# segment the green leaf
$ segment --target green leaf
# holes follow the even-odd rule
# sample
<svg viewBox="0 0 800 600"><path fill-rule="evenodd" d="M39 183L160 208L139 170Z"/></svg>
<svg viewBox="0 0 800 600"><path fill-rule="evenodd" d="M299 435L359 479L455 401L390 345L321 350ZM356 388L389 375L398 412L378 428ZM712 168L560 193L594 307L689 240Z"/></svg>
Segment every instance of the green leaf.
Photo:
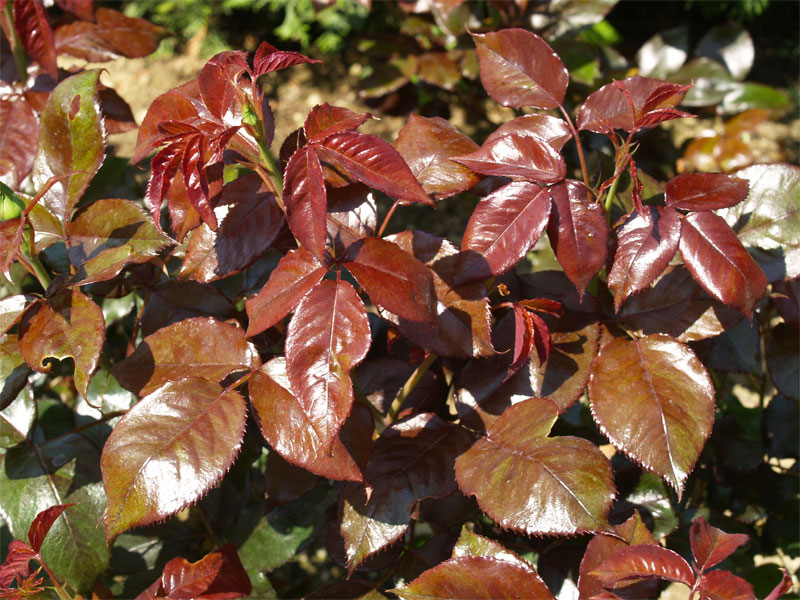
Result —
<svg viewBox="0 0 800 600"><path fill-rule="evenodd" d="M40 117L39 145L34 164L33 181L37 189L42 189L51 178L59 179L44 195L41 201L65 226L70 219L73 209L102 163L105 155L104 126L97 94L101 70L91 70L74 75L62 81L50 95Z"/></svg>
<svg viewBox="0 0 800 600"><path fill-rule="evenodd" d="M106 538L110 540L131 527L152 523L166 518L198 500L221 479L237 455L243 438L246 416L246 406L240 394L233 390L225 390L215 382L195 377L188 377L167 384L141 400L119 422L104 446L101 461L104 487L108 498L108 508L104 517Z"/></svg>
<svg viewBox="0 0 800 600"><path fill-rule="evenodd" d="M30 303L36 298L31 295L18 294L9 296L0 300L0 336L6 332L20 319Z"/></svg>
<svg viewBox="0 0 800 600"><path fill-rule="evenodd" d="M0 335L0 379L3 383L0 387L0 410L5 409L17 396L27 383L30 370L24 359L20 350L17 335Z"/></svg>
<svg viewBox="0 0 800 600"><path fill-rule="evenodd" d="M737 114L755 108L779 111L785 109L789 104L789 99L785 93L773 87L752 82L744 82L736 85L724 96L720 105L721 113L729 115Z"/></svg>
<svg viewBox="0 0 800 600"><path fill-rule="evenodd" d="M796 400L800 399L800 346L798 339L797 331L785 323L781 323L769 331L765 337L765 351L767 364L772 381L780 393L789 398Z"/></svg>
<svg viewBox="0 0 800 600"><path fill-rule="evenodd" d="M97 449L82 436L72 434L36 446L22 445L10 449L0 460L0 502L3 517L16 539L25 539L31 523L38 513L57 504L76 503L54 524L42 546L42 556L57 577L80 592L85 593L91 589L98 575L107 569L110 553L101 530L96 526L105 506L105 497L100 481L99 458Z"/></svg>
<svg viewBox="0 0 800 600"><path fill-rule="evenodd" d="M452 556L453 558L474 556L472 557L488 557L519 565L523 568L532 570L532 566L517 554L505 547L499 542L477 534L463 526L458 540L453 549Z"/></svg>
<svg viewBox="0 0 800 600"><path fill-rule="evenodd" d="M31 387L24 387L0 413L0 448L10 448L26 439L33 425L36 415L36 405Z"/></svg>

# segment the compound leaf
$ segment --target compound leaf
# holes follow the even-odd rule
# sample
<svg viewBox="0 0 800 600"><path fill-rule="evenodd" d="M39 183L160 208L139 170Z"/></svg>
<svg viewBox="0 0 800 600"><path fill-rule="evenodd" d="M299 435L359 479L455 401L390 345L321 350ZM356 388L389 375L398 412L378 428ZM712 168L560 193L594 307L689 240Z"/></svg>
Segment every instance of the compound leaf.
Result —
<svg viewBox="0 0 800 600"><path fill-rule="evenodd" d="M564 179L566 172L566 165L560 153L544 139L534 134L510 133L487 140L478 150L468 154L451 158L479 173L498 176L517 177L540 183L555 183Z"/></svg>

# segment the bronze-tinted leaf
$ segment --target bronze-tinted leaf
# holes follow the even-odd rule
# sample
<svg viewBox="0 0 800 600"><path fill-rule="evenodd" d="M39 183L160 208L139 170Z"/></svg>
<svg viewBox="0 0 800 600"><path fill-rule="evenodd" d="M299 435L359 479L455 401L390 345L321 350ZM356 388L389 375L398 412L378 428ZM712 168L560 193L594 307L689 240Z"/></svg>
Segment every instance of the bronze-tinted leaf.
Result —
<svg viewBox="0 0 800 600"><path fill-rule="evenodd" d="M295 308L300 301L325 275L327 268L321 263L305 248L298 248L283 256L277 266L272 272L267 283L255 297L248 300L245 305L250 322L247 332L249 338L271 327Z"/></svg>
<svg viewBox="0 0 800 600"><path fill-rule="evenodd" d="M141 317L141 331L144 336L148 336L161 328L183 320L195 317L213 316L220 320L224 320L236 317L237 311L231 302L218 288L208 285L189 280L170 279L162 282L150 290L150 297L146 304Z"/></svg>
<svg viewBox="0 0 800 600"><path fill-rule="evenodd" d="M554 596L534 571L515 564L489 557L459 557L450 559L425 572L417 578L403 587L391 591L404 600L415 600L419 598L434 599L459 599L463 600L507 598L524 598L534 600L552 600Z"/></svg>
<svg viewBox="0 0 800 600"><path fill-rule="evenodd" d="M303 130L308 143L320 143L328 136L340 132L357 130L371 115L367 113L357 113L343 107L331 106L326 102L321 105L316 105L309 113L304 123Z"/></svg>
<svg viewBox="0 0 800 600"><path fill-rule="evenodd" d="M313 414L304 407L293 392L286 371L286 363L282 357L276 357L267 363L251 377L249 384L250 400L258 420L262 434L272 448L287 461L320 476L336 480L362 481L363 458L368 454L372 436L371 414L367 420L368 427L359 417L360 411L355 407L331 446L327 448L314 429ZM349 421L354 421L355 427L349 427Z"/></svg>
<svg viewBox="0 0 800 600"><path fill-rule="evenodd" d="M515 134L521 136L534 136L543 139L557 151L561 150L567 141L572 138L572 133L567 124L563 119L543 114L528 114L511 120L502 124L485 139L484 146L500 137L510 134Z"/></svg>
<svg viewBox="0 0 800 600"><path fill-rule="evenodd" d="M164 327L145 337L133 353L113 368L112 373L122 386L140 396L148 395L167 382L187 377L201 377L211 381L220 381L234 371L257 369L261 364L256 350L247 342L243 330L209 317L195 317Z"/></svg>
<svg viewBox="0 0 800 600"><path fill-rule="evenodd" d="M678 212L671 208L664 209L660 207L646 206L644 214L633 213L617 233L617 247L613 266L608 276L608 284L614 293L615 307L618 311L625 299L650 285L667 266L677 251L680 237L681 223Z"/></svg>
<svg viewBox="0 0 800 600"><path fill-rule="evenodd" d="M33 180L36 187L42 189L53 177L59 180L43 195L42 204L65 224L70 219L72 211L102 163L105 155L104 127L97 94L100 70L83 72L66 78L51 92L40 118L39 141L33 172Z"/></svg>
<svg viewBox="0 0 800 600"><path fill-rule="evenodd" d="M610 463L594 445L586 440L572 436L546 437L558 416L558 407L545 398L531 398L506 409L499 419L492 424L487 433L456 460L456 476L459 486L466 494L475 496L482 510L502 527L532 534L571 534L609 530L606 518L615 495L615 491Z"/></svg>
<svg viewBox="0 0 800 600"><path fill-rule="evenodd" d="M550 189L553 201L552 215L547 228L550 241L557 258L567 276L575 286L582 299L587 285L593 277L606 262L608 229L603 209L599 204L588 201L585 187L579 182L570 180L562 184L558 184Z"/></svg>
<svg viewBox="0 0 800 600"><path fill-rule="evenodd" d="M455 156L469 154L478 149L478 145L445 120L437 117L429 118L412 114L399 133L393 145L403 158L425 191L438 201L469 189L481 180L472 170L449 159Z"/></svg>
<svg viewBox="0 0 800 600"><path fill-rule="evenodd" d="M692 524L690 532L690 541L695 561L702 572L720 563L734 553L738 547L748 542L749 536L742 534L729 534L710 525L703 516L698 516Z"/></svg>
<svg viewBox="0 0 800 600"><path fill-rule="evenodd" d="M540 183L555 183L564 179L566 172L566 164L558 151L544 139L535 134L527 134L509 133L486 141L478 150L469 154L451 158L479 173L486 175L517 177Z"/></svg>
<svg viewBox="0 0 800 600"><path fill-rule="evenodd" d="M106 537L109 541L131 527L152 523L166 518L198 500L221 479L237 455L242 441L246 420L246 405L240 394L232 389L225 390L215 382L197 377L189 377L169 382L141 400L118 422L105 444L101 459L103 482L109 503L104 517Z"/></svg>
<svg viewBox="0 0 800 600"><path fill-rule="evenodd" d="M159 126L166 121L186 121L199 117L198 109L190 98L194 96L200 97L197 81L193 80L156 97L150 105L139 128L136 146L132 159L133 163L138 163L165 141L166 136Z"/></svg>
<svg viewBox="0 0 800 600"><path fill-rule="evenodd" d="M58 517L68 508L74 506L75 502L68 504L63 504L55 505L38 513L36 517L31 524L28 534L28 538L30 545L34 552L39 553L43 542L49 531Z"/></svg>
<svg viewBox="0 0 800 600"><path fill-rule="evenodd" d="M621 549L609 557L599 566L589 573L596 577L607 587L611 587L620 582L649 578L656 578L683 583L690 587L694 584L694 574L689 564L679 555L673 551L653 544L640 544Z"/></svg>
<svg viewBox="0 0 800 600"><path fill-rule="evenodd" d="M673 178L666 183L665 198L666 206L684 210L699 211L707 211L731 207L739 203L747 197L749 190L748 182L722 173L687 173Z"/></svg>
<svg viewBox="0 0 800 600"><path fill-rule="evenodd" d="M375 304L407 320L420 323L436 323L436 304L435 287L430 269L412 255L406 253L393 243L377 237L369 237L351 246L347 253L348 262L344 263Z"/></svg>
<svg viewBox="0 0 800 600"><path fill-rule="evenodd" d="M504 273L515 266L536 243L548 222L551 211L551 193L532 182L512 182L491 193L481 200L471 216L462 240L462 248L479 253L485 259L485 263L476 262L471 270L462 275L461 281L476 281Z"/></svg>
<svg viewBox="0 0 800 600"><path fill-rule="evenodd" d="M240 560L235 547L231 544L226 544L207 554L201 559L192 563L181 557L172 558L164 567L161 579L162 585L167 597L173 599L182 599L227 600L249 595L253 589L250 580Z"/></svg>
<svg viewBox="0 0 800 600"><path fill-rule="evenodd" d="M0 334L0 379L3 383L0 389L0 411L4 410L13 402L28 383L28 377L31 371L23 357L19 345L18 336L10 334ZM4 431L0 436L1 437L8 433L15 437L20 437L19 441L23 441L26 430L21 437L17 432ZM5 429L1 421L8 421L0 415L0 430Z"/></svg>
<svg viewBox="0 0 800 600"><path fill-rule="evenodd" d="M93 202L71 222L67 225L69 261L78 269L73 278L82 284L86 284L110 279L117 275L126 264L144 262L157 255L160 250L174 242L167 236L160 232L150 218L136 205L129 201L121 199L105 199Z"/></svg>
<svg viewBox="0 0 800 600"><path fill-rule="evenodd" d="M230 182L223 188L221 201L216 210L226 212L216 233L204 224L193 231L179 276L202 282L210 282L239 272L254 262L265 253L277 236L284 223L284 216L273 195L266 190L262 181L256 175L247 175Z"/></svg>
<svg viewBox="0 0 800 600"><path fill-rule="evenodd" d="M30 104L20 98L0 99L0 122L2 126L0 133L0 180L14 190L19 189L19 186L32 170L36 153L36 144L31 143L32 139L37 139L39 124L34 111Z"/></svg>
<svg viewBox="0 0 800 600"><path fill-rule="evenodd" d="M680 251L687 268L694 278L706 292L727 305L739 310L748 316L752 314L755 304L766 292L767 279L762 270L749 254L730 227L722 217L710 212L691 213L685 217L681 228Z"/></svg>
<svg viewBox="0 0 800 600"><path fill-rule="evenodd" d="M325 451L329 452L336 440L341 427L350 412L353 401L353 390L349 371L363 360L371 344L371 334L365 306L352 286L345 281L322 281L301 300L288 327L285 351L288 378L311 428Z"/></svg>
<svg viewBox="0 0 800 600"><path fill-rule="evenodd" d="M452 558L467 557L471 556L495 558L499 560L515 564L534 573L536 573L531 564L516 553L510 550L497 541L480 535L473 532L465 526L463 526L458 539L452 551Z"/></svg>
<svg viewBox="0 0 800 600"><path fill-rule="evenodd" d="M28 306L36 299L35 296L27 294L17 294L8 296L0 300L0 335L4 334L20 319Z"/></svg>
<svg viewBox="0 0 800 600"><path fill-rule="evenodd" d="M329 243L332 247L331 253L335 256L340 256L344 254L349 246L366 237L374 236L377 230L377 222L378 210L374 192L361 183L357 183L342 187L328 189L327 228Z"/></svg>
<svg viewBox="0 0 800 600"><path fill-rule="evenodd" d="M54 80L58 80L58 70L54 40L53 31L42 0L29 0L20 2L13 2L13 25L9 24L14 27L26 54L36 60Z"/></svg>
<svg viewBox="0 0 800 600"><path fill-rule="evenodd" d="M307 57L297 52L285 51L281 51L270 44L266 42L262 42L259 46L254 56L253 65L254 75L256 78L267 73L286 68L299 64L308 63L320 63L321 61Z"/></svg>
<svg viewBox="0 0 800 600"><path fill-rule="evenodd" d="M319 259L322 260L327 236L326 221L327 198L322 166L313 148L305 146L294 153L288 162L284 176L284 202L289 227L300 243Z"/></svg>
<svg viewBox="0 0 800 600"><path fill-rule="evenodd" d="M713 570L713 571L702 573L698 576L697 589L699 593L708 598L715 600L756 600L753 585L745 579L735 575L729 571L721 570ZM783 594L776 594L775 598Z"/></svg>
<svg viewBox="0 0 800 600"><path fill-rule="evenodd" d="M350 131L329 135L317 148L320 158L324 163L326 155L330 154L334 161L342 165L352 177L370 187L381 191L402 203L422 203L434 206L434 203L423 189L397 150L378 137Z"/></svg>
<svg viewBox="0 0 800 600"><path fill-rule="evenodd" d="M105 322L102 309L77 288L63 288L45 300L39 301L31 305L20 323L19 336L20 349L27 363L34 369L41 372L49 372L51 365L44 365L45 358L55 358L59 360L73 357L75 366L75 384L78 391L85 397L90 379L97 366L105 337Z"/></svg>
<svg viewBox="0 0 800 600"><path fill-rule="evenodd" d="M656 334L633 340L620 338L602 346L594 364L589 383L589 392L594 419L614 446L638 463L662 477L681 495L684 483L699 456L713 425L715 404L715 390L706 369L689 348L666 335Z"/></svg>
<svg viewBox="0 0 800 600"><path fill-rule="evenodd" d="M456 57L455 53L447 52L425 52L417 56L417 73L420 80L426 83L440 87L452 91L461 80L461 73L456 62Z"/></svg>
<svg viewBox="0 0 800 600"><path fill-rule="evenodd" d="M366 472L366 483L370 489L368 495L363 487L354 488L345 494L341 530L344 539L348 568L351 573L365 558L386 547L406 531L414 504L425 497L444 497L457 490L452 468L455 459L473 438L465 429L444 421L431 413L423 413L394 424L385 430L373 446Z"/></svg>
<svg viewBox="0 0 800 600"><path fill-rule="evenodd" d="M481 80L484 87L492 98L503 105L518 109L524 106L547 109L559 107L563 101L568 83L568 73L560 58L544 40L532 32L520 29L506 29L485 34L472 34L479 60Z"/></svg>

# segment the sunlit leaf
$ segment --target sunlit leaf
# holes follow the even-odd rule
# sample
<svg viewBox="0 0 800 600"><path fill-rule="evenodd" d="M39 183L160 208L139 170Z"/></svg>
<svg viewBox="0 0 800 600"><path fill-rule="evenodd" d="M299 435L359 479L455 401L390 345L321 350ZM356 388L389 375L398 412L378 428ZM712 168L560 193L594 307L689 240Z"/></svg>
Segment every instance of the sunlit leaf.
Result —
<svg viewBox="0 0 800 600"><path fill-rule="evenodd" d="M186 377L200 377L213 381L219 381L232 372L259 368L260 361L255 349L247 342L243 330L209 317L195 317L164 327L145 337L133 353L114 367L112 373L123 387L141 396L148 395L167 382Z"/></svg>
<svg viewBox="0 0 800 600"><path fill-rule="evenodd" d="M338 188L332 188L328 190L327 224L327 231L329 243L332 247L331 253L337 256L343 255L349 246L366 237L374 236L377 230L378 209L374 192L362 184L358 183Z"/></svg>
<svg viewBox="0 0 800 600"><path fill-rule="evenodd" d="M288 225L299 242L321 261L327 237L326 224L326 215L327 199L322 167L316 153L313 148L306 146L296 151L289 160L284 176L285 193L284 198Z"/></svg>
<svg viewBox="0 0 800 600"><path fill-rule="evenodd" d="M730 556L740 546L748 542L749 537L744 534L729 534L710 525L702 516L698 516L692 524L690 535L690 540L695 561L701 571L705 570L718 564Z"/></svg>
<svg viewBox="0 0 800 600"><path fill-rule="evenodd" d="M339 132L355 130L370 118L370 113L357 113L343 107L331 106L326 102L321 105L316 105L309 113L303 125L303 130L307 139L310 144L321 142L328 136Z"/></svg>
<svg viewBox="0 0 800 600"><path fill-rule="evenodd" d="M246 405L240 394L232 389L225 390L215 382L191 376L169 382L141 400L118 422L105 444L100 462L108 504L104 518L106 538L110 540L129 528L162 520L197 501L222 478L238 453L243 437L246 418Z"/></svg>
<svg viewBox="0 0 800 600"><path fill-rule="evenodd" d="M320 63L321 61L307 57L297 52L285 51L281 51L270 44L266 42L262 42L259 46L255 54L253 62L254 69L254 75L258 77L264 74L299 64L308 63Z"/></svg>
<svg viewBox="0 0 800 600"><path fill-rule="evenodd" d="M564 179L566 168L565 162L558 151L544 139L535 134L508 133L488 140L477 150L469 154L457 156L452 159L479 173L498 176L517 177L540 183L555 183Z"/></svg>
<svg viewBox="0 0 800 600"><path fill-rule="evenodd" d="M535 571L529 563L517 554L496 541L475 533L464 526L463 526L458 540L453 548L452 554L452 558L467 557L484 557L493 558L514 564L535 573Z"/></svg>
<svg viewBox="0 0 800 600"><path fill-rule="evenodd" d="M2 334L0 340L0 379L3 383L0 389L0 410L5 409L17 396L27 383L30 370L21 352L17 335L8 335Z"/></svg>
<svg viewBox="0 0 800 600"><path fill-rule="evenodd" d="M753 41L746 29L739 23L731 22L723 25L719 25L710 29L699 41L697 47L697 55L717 61L725 65L733 77L738 80L743 80L750 70L753 64L755 52Z"/></svg>
<svg viewBox="0 0 800 600"><path fill-rule="evenodd" d="M15 28L22 46L26 54L36 60L53 79L58 80L58 70L53 32L44 4L41 0L32 0L13 3L13 24L8 24Z"/></svg>
<svg viewBox="0 0 800 600"><path fill-rule="evenodd" d="M502 124L486 138L484 145L491 142L500 137L510 134L515 134L521 136L534 136L543 139L557 151L561 150L566 142L573 137L567 124L563 119L543 114L528 114L511 120Z"/></svg>
<svg viewBox="0 0 800 600"><path fill-rule="evenodd" d="M633 460L662 477L681 495L686 478L691 471L710 433L714 418L715 398L714 386L705 368L689 348L666 335L657 334L634 340L619 338L602 346L594 364L589 383L589 393L594 419L612 444Z"/></svg>
<svg viewBox="0 0 800 600"><path fill-rule="evenodd" d="M501 104L515 108L526 106L537 108L557 108L563 101L568 83L568 73L561 60L544 40L532 32L520 29L505 29L500 31L483 34L472 34L480 64L480 75L484 87L492 98Z"/></svg>
<svg viewBox="0 0 800 600"><path fill-rule="evenodd" d="M639 67L639 72L642 76L657 78L664 78L681 67L688 57L689 45L689 33L687 25L682 25L658 33L647 41L638 51L636 56Z"/></svg>
<svg viewBox="0 0 800 600"><path fill-rule="evenodd" d="M4 449L13 447L26 439L32 428L37 415L36 404L31 387L24 387L7 402L0 403L0 441L0 448ZM0 378L5 374L0 371ZM1 344L0 349L5 350Z"/></svg>
<svg viewBox="0 0 800 600"><path fill-rule="evenodd" d="M475 495L482 510L501 526L530 534L569 534L604 531L609 528L606 517L615 494L610 464L596 446L584 439L568 436L546 437L558 415L558 407L547 399L532 398L507 408L482 437L456 460L456 476L459 486L466 494Z"/></svg>
<svg viewBox="0 0 800 600"><path fill-rule="evenodd" d="M695 580L693 571L688 563L679 555L673 551L653 544L640 544L620 549L589 573L602 581L604 586L611 587L621 582L651 577L683 583L691 587Z"/></svg>
<svg viewBox="0 0 800 600"><path fill-rule="evenodd" d="M461 80L461 73L455 59L455 53L445 52L426 52L421 54L417 58L417 66L419 79L426 83L440 87L447 90L453 90Z"/></svg>
<svg viewBox="0 0 800 600"><path fill-rule="evenodd" d="M729 571L721 570L715 570L704 573L698 575L697 590L706 597L712 600L755 600L756 598L752 584L741 577L735 575Z"/></svg>
<svg viewBox="0 0 800 600"><path fill-rule="evenodd" d="M34 296L26 294L18 294L14 295L10 295L0 300L0 334L7 332L22 316L28 306L35 300Z"/></svg>
<svg viewBox="0 0 800 600"><path fill-rule="evenodd" d="M68 508L74 506L74 502L70 504L63 504L55 505L44 510L37 514L30 527L28 534L28 539L31 547L36 553L40 552L43 543L48 533L59 516Z"/></svg>
<svg viewBox="0 0 800 600"><path fill-rule="evenodd" d="M4 123L0 134L0 180L13 189L19 189L20 185L32 170L36 153L36 145L30 142L37 137L39 124L34 111L30 104L21 99L5 99L0 99L0 122Z"/></svg>
<svg viewBox="0 0 800 600"><path fill-rule="evenodd" d="M225 544L197 561L192 563L181 557L174 558L165 565L161 578L163 587L168 598L183 599L227 600L249 595L252 590L250 580L240 560L235 547L231 544Z"/></svg>
<svg viewBox="0 0 800 600"><path fill-rule="evenodd" d="M749 189L747 181L720 173L687 173L673 178L666 184L665 197L666 206L684 210L699 211L707 211L731 207L739 203L747 197Z"/></svg>
<svg viewBox="0 0 800 600"><path fill-rule="evenodd" d="M97 366L105 338L105 322L101 308L76 288L63 288L45 300L34 303L26 313L20 325L20 348L27 363L34 369L41 372L49 372L53 365L46 365L44 361L48 358L64 359L73 357L75 365L75 385L79 392L85 396L91 376Z"/></svg>

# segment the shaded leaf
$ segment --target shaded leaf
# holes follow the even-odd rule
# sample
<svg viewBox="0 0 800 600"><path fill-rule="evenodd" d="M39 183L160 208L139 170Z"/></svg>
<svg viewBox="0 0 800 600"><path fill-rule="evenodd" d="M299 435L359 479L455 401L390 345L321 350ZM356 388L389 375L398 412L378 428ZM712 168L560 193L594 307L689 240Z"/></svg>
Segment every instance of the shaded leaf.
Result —
<svg viewBox="0 0 800 600"><path fill-rule="evenodd" d="M27 363L35 370L46 373L50 371L51 366L44 363L46 358L64 359L73 357L75 366L75 386L82 395L86 395L90 379L97 366L105 338L105 323L102 310L77 288L63 288L45 300L38 301L29 308L20 324L19 335L20 348Z"/></svg>
<svg viewBox="0 0 800 600"><path fill-rule="evenodd" d="M157 255L160 250L174 242L167 236L160 232L144 212L136 205L129 201L121 199L106 199L93 202L72 221L67 225L68 243L68 256L71 263L77 270L74 279L82 284L108 280L116 276L127 264L144 262Z"/></svg>
<svg viewBox="0 0 800 600"><path fill-rule="evenodd" d="M27 577L30 573L29 562L35 558L35 552L26 544L18 540L12 540L8 545L5 561L0 566L0 589L4 590L11 587L11 583L18 579Z"/></svg>
<svg viewBox="0 0 800 600"><path fill-rule="evenodd" d="M464 234L462 242L462 249L478 252L486 262L476 262L460 278L461 282L481 280L504 273L515 266L535 244L548 222L551 211L551 194L534 183L526 182L512 182L484 197L473 211Z"/></svg>
<svg viewBox="0 0 800 600"><path fill-rule="evenodd" d="M354 399L349 371L363 360L371 344L370 328L365 307L352 285L344 281L324 280L301 300L288 328L285 349L287 375L311 430L318 439L317 445L322 446L326 452L330 452L341 427L349 413Z"/></svg>
<svg viewBox="0 0 800 600"><path fill-rule="evenodd" d="M316 149L322 161L326 162L326 156L331 155L335 162L341 164L352 177L370 187L383 192L402 203L422 203L430 205L434 204L412 173L400 154L390 144L375 136L349 131L334 134L326 138Z"/></svg>
<svg viewBox="0 0 800 600"><path fill-rule="evenodd" d="M764 341L766 360L771 379L776 388L785 396L795 399L800 399L800 362L798 358L800 354L800 342L796 332L788 324L782 323L768 331Z"/></svg>
<svg viewBox="0 0 800 600"><path fill-rule="evenodd" d="M309 144L322 142L326 137L335 133L355 130L370 118L370 113L357 113L343 107L331 106L326 102L321 105L316 105L309 113L303 125L303 131Z"/></svg>
<svg viewBox="0 0 800 600"><path fill-rule="evenodd" d="M141 319L141 331L144 336L148 336L165 326L190 318L204 316L213 316L220 320L224 320L235 317L237 313L234 306L220 290L210 285L203 284L193 281L185 281L170 279L160 283L150 290L150 296L144 308Z"/></svg>
<svg viewBox="0 0 800 600"><path fill-rule="evenodd" d="M436 322L436 299L433 278L430 269L412 255L406 253L395 244L377 237L368 237L351 246L347 251L345 266L353 275L375 304L404 319L423 324L431 324Z"/></svg>
<svg viewBox="0 0 800 600"><path fill-rule="evenodd" d="M328 240L332 247L331 255L342 256L350 245L366 237L374 236L377 230L377 205L374 193L363 184L358 183L328 190L327 227Z"/></svg>
<svg viewBox="0 0 800 600"><path fill-rule="evenodd" d="M257 369L260 365L260 360L254 348L248 343L242 330L234 326L209 317L195 317L164 327L145 337L133 353L114 367L112 373L122 386L140 396L150 394L167 382L186 377L196 377L218 382L234 371Z"/></svg>
<svg viewBox="0 0 800 600"><path fill-rule="evenodd" d="M459 486L466 494L476 496L481 509L502 527L532 534L572 534L593 531L606 531L609 527L606 517L615 494L613 479L609 462L593 444L581 438L566 436L551 438L547 436L558 415L558 407L547 399L533 398L507 408L482 437L456 460L456 476Z"/></svg>
<svg viewBox="0 0 800 600"><path fill-rule="evenodd" d="M700 574L698 577L697 588L699 593L710 600L755 600L756 597L752 585L746 580L731 573L732 572L721 570L715 570L709 572Z"/></svg>
<svg viewBox="0 0 800 600"><path fill-rule="evenodd" d="M613 266L608 276L608 285L614 293L614 303L617 311L627 298L647 287L655 280L668 265L677 251L680 237L681 223L679 213L671 208L664 209L660 207L646 206L644 214L633 213L617 233L617 247Z"/></svg>
<svg viewBox="0 0 800 600"><path fill-rule="evenodd" d="M16 395L11 397L9 403L0 410L0 448L4 449L13 447L26 439L33 427L36 416L36 404L31 387L23 387ZM4 374L0 372L0 378Z"/></svg>
<svg viewBox="0 0 800 600"><path fill-rule="evenodd" d="M426 83L433 85L452 91L461 80L462 75L456 62L456 54L448 52L426 52L417 56L417 74L420 80Z"/></svg>
<svg viewBox="0 0 800 600"><path fill-rule="evenodd" d="M363 487L354 488L345 493L340 535L344 538L348 569L350 573L366 558L389 545L406 531L415 503L426 497L444 497L457 490L452 468L454 460L473 438L466 430L444 421L431 413L423 413L394 424L385 430L373 446L366 472L366 484L370 486L368 494Z"/></svg>
<svg viewBox="0 0 800 600"><path fill-rule="evenodd" d="M0 335L0 379L3 383L0 389L0 410L4 410L17 396L27 384L30 369L26 363L21 351L17 335Z"/></svg>
<svg viewBox="0 0 800 600"><path fill-rule="evenodd" d="M550 600L554 597L535 572L515 564L489 557L473 557L469 556L450 559L425 572L416 579L402 587L390 591L403 599L412 600L419 598L466 599L522 598Z"/></svg>
<svg viewBox="0 0 800 600"><path fill-rule="evenodd" d="M612 587L622 581L652 577L683 583L690 587L694 584L694 574L689 564L675 552L652 544L641 544L623 548L612 555L590 573L601 580L606 587Z"/></svg>
<svg viewBox="0 0 800 600"><path fill-rule="evenodd" d="M313 148L306 146L294 152L287 165L284 175L284 200L288 225L299 242L315 256L322 261L327 236L326 223L327 198L323 173L321 164Z"/></svg>
<svg viewBox="0 0 800 600"><path fill-rule="evenodd" d="M4 334L20 319L27 308L35 299L35 297L27 294L18 294L14 295L10 295L0 300L0 334Z"/></svg>
<svg viewBox="0 0 800 600"><path fill-rule="evenodd" d="M561 60L547 43L534 33L525 30L513 28L485 34L471 34L475 43L480 66L481 82L491 97L502 105L518 109L524 106L547 109L559 107L563 101L568 83L568 73Z"/></svg>
<svg viewBox="0 0 800 600"><path fill-rule="evenodd" d="M593 416L602 431L617 448L633 460L662 477L681 495L686 478L691 471L711 431L714 419L715 397L714 387L705 368L689 348L666 335L656 334L634 340L616 339L601 347L594 363L589 383L589 394Z"/></svg>
<svg viewBox="0 0 800 600"><path fill-rule="evenodd" d="M445 120L437 117L429 118L412 114L400 131L393 145L403 158L424 190L438 201L467 190L474 186L481 179L469 169L450 159L455 156L468 154L478 149L478 145Z"/></svg>
<svg viewBox="0 0 800 600"><path fill-rule="evenodd" d="M245 305L250 322L247 331L247 337L255 335L271 327L292 311L306 294L319 283L327 271L326 267L320 263L306 248L298 248L283 256L271 274L267 283L256 296L248 300Z"/></svg>
<svg viewBox="0 0 800 600"><path fill-rule="evenodd" d="M681 228L680 251L688 270L703 289L715 298L747 315L751 315L756 302L763 296L766 290L767 280L762 270L749 254L723 218L711 212L702 212L685 215Z"/></svg>
<svg viewBox="0 0 800 600"><path fill-rule="evenodd" d="M108 504L104 518L106 539L110 540L130 528L163 520L198 500L221 479L237 455L242 441L246 419L246 406L240 394L232 389L225 390L215 382L191 376L169 382L142 399L118 422L105 444L100 461Z"/></svg>
<svg viewBox="0 0 800 600"><path fill-rule="evenodd" d="M572 138L572 133L567 124L563 119L543 114L528 114L511 120L502 124L486 138L484 145L508 134L515 134L519 136L533 136L543 139L557 151L561 150L567 141Z"/></svg>
<svg viewBox="0 0 800 600"><path fill-rule="evenodd" d="M100 70L90 70L68 77L61 82L50 95L40 117L39 142L32 175L35 187L42 190L52 178L58 179L42 197L42 204L64 224L70 219L72 211L101 165L105 155L104 126L97 95ZM32 5L36 2L25 3Z"/></svg>
<svg viewBox="0 0 800 600"><path fill-rule="evenodd" d="M665 197L666 206L684 210L699 211L707 211L730 207L736 205L747 197L749 190L747 181L721 173L687 173L673 178L666 184Z"/></svg>
<svg viewBox="0 0 800 600"><path fill-rule="evenodd" d="M293 392L286 371L286 362L281 356L267 363L250 378L249 387L251 404L258 418L262 434L272 448L287 461L318 475L337 480L362 481L362 471L371 443L372 427L371 416L364 421L361 410L355 407L330 446L315 431L315 415L304 406ZM352 427L348 425L352 420Z"/></svg>
<svg viewBox="0 0 800 600"><path fill-rule="evenodd" d="M163 588L168 598L181 599L191 599L224 600L248 596L252 590L250 580L239 558L235 547L231 544L225 544L192 564L182 557L173 558L165 566L161 577Z"/></svg>
<svg viewBox="0 0 800 600"><path fill-rule="evenodd" d="M517 565L534 573L536 572L529 563L514 552L508 549L499 542L477 534L463 526L457 542L452 551L452 558L467 557L481 557L494 558L498 560L508 562Z"/></svg>
<svg viewBox="0 0 800 600"><path fill-rule="evenodd" d="M0 180L13 189L19 189L20 185L32 170L36 153L36 145L30 142L37 137L39 125L35 112L28 102L21 99L10 99L2 98L0 102L0 121L3 125L0 135Z"/></svg>
<svg viewBox="0 0 800 600"><path fill-rule="evenodd" d="M729 534L710 525L702 516L698 516L692 524L690 532L690 540L694 558L700 570L704 571L718 564L730 556L740 546L748 542L749 537L744 534Z"/></svg>
<svg viewBox="0 0 800 600"><path fill-rule="evenodd" d="M525 134L509 133L486 141L478 150L466 155L456 156L452 159L479 173L498 176L517 177L541 183L555 183L564 179L566 171L566 164L558 151L544 139L535 134Z"/></svg>
<svg viewBox="0 0 800 600"><path fill-rule="evenodd" d="M693 344L694 349L698 356L706 367L724 372L757 373L761 370L760 334L757 322L747 320L742 318L736 326L727 328L722 334Z"/></svg>
<svg viewBox="0 0 800 600"><path fill-rule="evenodd" d="M588 283L606 262L608 229L603 209L598 203L588 202L586 188L579 182L570 180L549 189L553 202L553 208L547 228L549 240L558 260L568 278L575 286L581 299Z"/></svg>
<svg viewBox="0 0 800 600"><path fill-rule="evenodd" d="M54 80L58 80L58 67L56 61L56 53L52 28L42 0L30 0L22 2L13 2L13 25L16 30L25 53L37 61Z"/></svg>

